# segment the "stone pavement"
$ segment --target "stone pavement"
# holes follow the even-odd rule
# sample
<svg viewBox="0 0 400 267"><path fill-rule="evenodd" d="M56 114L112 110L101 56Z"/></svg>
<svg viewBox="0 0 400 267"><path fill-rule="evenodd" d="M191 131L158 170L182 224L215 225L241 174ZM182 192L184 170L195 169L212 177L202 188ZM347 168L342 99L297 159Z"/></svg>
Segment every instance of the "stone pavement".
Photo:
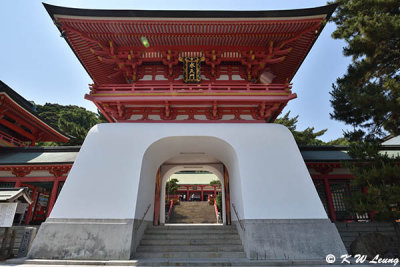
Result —
<svg viewBox="0 0 400 267"><path fill-rule="evenodd" d="M48 267L71 266L69 267L88 266L92 267L101 266L254 266L252 267L261 266L288 266L299 267L310 266L315 267L346 266L362 267L383 266L393 266L393 264L386 265L372 264L329 264L319 261L261 261L249 260L240 258L240 259L231 258L229 259L215 259L211 260L197 259L172 259L168 260L164 259L146 259L140 260L118 261L93 261L71 260L39 260L17 259L13 259L0 263L0 265L5 266L28 267Z"/></svg>

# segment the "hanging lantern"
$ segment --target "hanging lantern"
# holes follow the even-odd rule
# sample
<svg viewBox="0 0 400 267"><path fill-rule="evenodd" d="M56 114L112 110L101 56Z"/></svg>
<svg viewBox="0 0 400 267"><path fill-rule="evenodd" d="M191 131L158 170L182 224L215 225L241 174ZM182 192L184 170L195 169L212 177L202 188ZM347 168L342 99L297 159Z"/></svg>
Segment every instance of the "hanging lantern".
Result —
<svg viewBox="0 0 400 267"><path fill-rule="evenodd" d="M142 36L141 39L142 44L143 44L147 49L150 45L146 37Z"/></svg>

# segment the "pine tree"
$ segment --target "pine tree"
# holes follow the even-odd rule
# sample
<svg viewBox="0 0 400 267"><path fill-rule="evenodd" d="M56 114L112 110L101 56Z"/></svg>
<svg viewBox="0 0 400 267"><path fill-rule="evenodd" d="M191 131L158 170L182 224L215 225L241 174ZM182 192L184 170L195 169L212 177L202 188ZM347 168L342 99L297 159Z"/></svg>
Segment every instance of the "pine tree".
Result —
<svg viewBox="0 0 400 267"><path fill-rule="evenodd" d="M287 127L292 133L298 145L322 145L325 143L317 138L317 137L321 136L328 130L326 129L316 132L314 132L314 127L307 127L305 130L301 131L296 131L298 119L298 115L294 117L290 118L290 112L289 110L286 114L279 118L275 120L275 123L281 124Z"/></svg>
<svg viewBox="0 0 400 267"><path fill-rule="evenodd" d="M349 153L355 161L349 168L355 177L351 184L367 191L354 193L351 198L351 205L354 211L360 214L367 212L375 214L375 219L393 221L399 218L400 188L400 168L398 164L400 159L380 152L379 139L385 135L390 134L395 136L400 134L400 0L338 0L338 8L332 19L338 27L332 35L336 39L344 39L347 44L343 51L344 55L352 57L352 61L343 77L338 78L333 87L331 103L334 109L331 118L342 121L354 127L353 131L347 132L345 136L352 142Z"/></svg>
<svg viewBox="0 0 400 267"><path fill-rule="evenodd" d="M394 135L400 135L400 1L396 0L338 0L338 7L332 19L336 23L337 28L332 35L334 39L344 39L348 45L343 49L344 56L352 56L352 63L348 66L347 73L342 77L338 78L333 87L331 103L334 109L331 117L353 126L355 131L347 133L349 137L356 141L365 136L368 138L381 137L388 133Z"/></svg>
<svg viewBox="0 0 400 267"><path fill-rule="evenodd" d="M349 155L355 159L356 161L346 165L356 177L352 181L352 186L356 188L365 189L357 192L353 192L349 200L350 206L354 213L362 214L367 213L374 214L374 220L393 221L400 219L400 166L398 163L400 159L399 155L389 155L381 151L381 147L376 143L360 143L356 144L352 144L350 148Z"/></svg>

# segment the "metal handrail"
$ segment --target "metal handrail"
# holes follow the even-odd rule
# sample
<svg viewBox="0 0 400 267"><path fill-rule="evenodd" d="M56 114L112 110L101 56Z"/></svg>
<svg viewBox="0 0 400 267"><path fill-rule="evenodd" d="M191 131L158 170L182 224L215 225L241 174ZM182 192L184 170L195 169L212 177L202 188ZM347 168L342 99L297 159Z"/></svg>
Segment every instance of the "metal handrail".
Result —
<svg viewBox="0 0 400 267"><path fill-rule="evenodd" d="M216 200L214 198L214 211L215 209L217 223L219 223L218 209L216 204Z"/></svg>
<svg viewBox="0 0 400 267"><path fill-rule="evenodd" d="M171 216L172 211L173 207L173 200L170 200L170 204L168 213L166 221L168 222Z"/></svg>
<svg viewBox="0 0 400 267"><path fill-rule="evenodd" d="M232 202L232 206L235 214L238 220L240 226L243 231L245 231L245 228L242 224L239 217L238 213L234 204Z"/></svg>
<svg viewBox="0 0 400 267"><path fill-rule="evenodd" d="M144 211L144 215L142 217L142 219L141 219L139 224L136 228L136 230L138 230L143 222L145 217L151 206L151 204L149 204L145 212Z"/></svg>

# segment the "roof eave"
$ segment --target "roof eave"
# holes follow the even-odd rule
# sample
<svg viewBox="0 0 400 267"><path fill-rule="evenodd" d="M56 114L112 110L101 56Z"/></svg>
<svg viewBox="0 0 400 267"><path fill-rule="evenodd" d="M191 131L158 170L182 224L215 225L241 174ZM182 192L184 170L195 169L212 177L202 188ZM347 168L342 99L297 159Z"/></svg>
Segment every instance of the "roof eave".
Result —
<svg viewBox="0 0 400 267"><path fill-rule="evenodd" d="M93 9L71 8L42 3L54 21L56 15L86 16L89 17L135 17L148 18L152 17L163 18L191 18L195 17L200 18L261 18L270 17L272 18L297 17L319 15L325 14L329 18L337 7L337 4L332 4L318 7L301 9L277 10L254 10L250 11L210 10L120 10L98 9Z"/></svg>

